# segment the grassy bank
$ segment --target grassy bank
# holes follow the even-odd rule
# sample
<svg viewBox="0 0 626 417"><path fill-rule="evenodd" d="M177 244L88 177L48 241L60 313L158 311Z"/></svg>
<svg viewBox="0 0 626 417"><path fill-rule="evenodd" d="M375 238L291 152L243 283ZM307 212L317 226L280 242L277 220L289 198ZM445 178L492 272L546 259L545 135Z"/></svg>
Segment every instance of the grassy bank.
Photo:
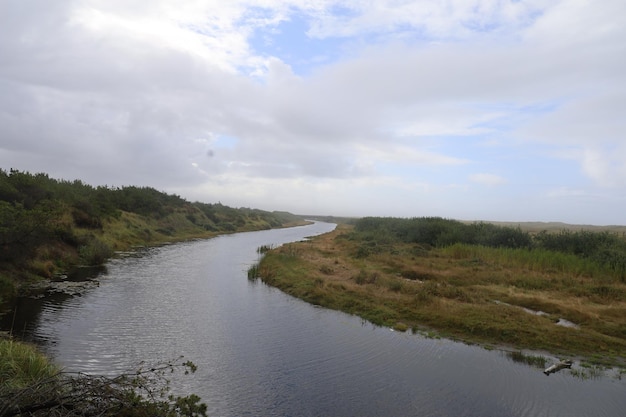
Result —
<svg viewBox="0 0 626 417"><path fill-rule="evenodd" d="M220 234L283 227L305 223L300 217L284 212L270 212L247 208L231 208L220 203L214 204L187 201L179 196L166 194L149 187L93 187L78 180L68 181L49 178L46 174L32 174L15 170L0 170L0 309L24 287L34 280L48 279L65 272L76 265L98 265L103 263L117 251L125 251L137 246L145 246L197 238L206 238Z"/></svg>
<svg viewBox="0 0 626 417"><path fill-rule="evenodd" d="M626 285L619 270L600 263L591 258L534 247L506 248L463 243L453 243L437 247L386 237L381 233L375 240L371 234L355 232L353 226L341 225L335 231L308 241L286 245L267 253L258 266L255 275L267 283L308 302L357 315L375 324L392 327L398 330L434 331L442 336L485 345L503 345L526 349L543 350L559 355L581 356L593 361L607 363L622 363L626 357ZM562 318L578 327L567 327L556 324Z"/></svg>
<svg viewBox="0 0 626 417"><path fill-rule="evenodd" d="M53 364L33 346L9 339L0 339L0 393L10 390L25 388L40 381L51 377L59 372L59 368Z"/></svg>
<svg viewBox="0 0 626 417"><path fill-rule="evenodd" d="M0 168L0 315L11 310L10 305L17 295L28 290L34 282L56 278L77 265L101 265L118 251L128 251L140 246L149 246L198 238L208 238L221 234L292 226L306 223L302 218L285 212L270 212L247 208L233 208L223 205L187 201L178 196L165 194L149 187L94 187L78 181L53 180L45 174L32 174L15 170L5 171ZM32 346L10 339L0 340L0 415L49 415L50 410L80 410L57 415L90 415L110 416L121 414L131 416L164 415L204 415L205 410L197 397L154 399L157 391L152 391L151 384L155 379L152 373L125 375L112 379L89 378L85 376L69 377L62 373ZM158 379L160 393L166 379ZM137 391L144 390L145 397L137 397ZM4 408L9 401L14 409Z"/></svg>

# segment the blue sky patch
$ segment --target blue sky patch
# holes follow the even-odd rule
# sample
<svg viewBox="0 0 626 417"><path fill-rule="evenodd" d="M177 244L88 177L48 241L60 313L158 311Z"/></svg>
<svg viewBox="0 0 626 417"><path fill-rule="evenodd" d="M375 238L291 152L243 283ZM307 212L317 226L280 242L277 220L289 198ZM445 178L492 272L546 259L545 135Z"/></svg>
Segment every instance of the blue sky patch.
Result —
<svg viewBox="0 0 626 417"><path fill-rule="evenodd" d="M222 135L218 135L213 144L215 148L230 149L235 148L239 140L237 138L230 136Z"/></svg>
<svg viewBox="0 0 626 417"><path fill-rule="evenodd" d="M298 75L307 75L317 66L328 64L336 60L341 53L342 43L341 39L332 38L322 39L310 37L307 33L310 27L309 22L302 15L294 14L286 21L281 22L278 26L268 28L258 29L249 41L252 48L258 55L276 57L291 66L294 73Z"/></svg>

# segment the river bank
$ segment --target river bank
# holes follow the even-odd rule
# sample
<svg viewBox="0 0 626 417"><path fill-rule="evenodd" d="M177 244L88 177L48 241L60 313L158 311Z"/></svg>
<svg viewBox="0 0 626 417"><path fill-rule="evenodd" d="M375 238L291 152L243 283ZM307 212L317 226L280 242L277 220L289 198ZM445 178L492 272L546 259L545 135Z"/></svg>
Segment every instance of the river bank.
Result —
<svg viewBox="0 0 626 417"><path fill-rule="evenodd" d="M519 260L525 252L508 251L508 262L497 249L481 247L455 246L448 248L425 248L421 246L394 242L363 256L364 242L351 233L351 226L341 225L335 231L304 242L294 243L272 250L260 261L257 274L264 282L294 296L314 304L356 315L373 323L402 331L409 330L486 346L505 346L511 349L527 349L546 352L563 357L577 357L596 364L624 366L626 355L626 300L620 294L626 294L626 284L563 269L558 270L525 264Z"/></svg>
<svg viewBox="0 0 626 417"><path fill-rule="evenodd" d="M41 247L25 265L0 264L0 318L12 311L12 304L16 296L40 297L47 293L62 293L70 295L79 295L99 284L94 278L104 269L103 264L111 258L128 255L147 248L200 239L207 239L227 234L241 232L300 226L312 223L284 213L276 217L283 222L273 224L255 219L243 223L229 230L207 230L187 221L176 221L168 219L168 230L164 232L164 222L147 217L124 212L117 218L110 218L104 221L101 230L85 230L75 227L72 233L84 240L88 239L99 244L89 246L101 248L91 250L88 256L79 256L80 251L87 252L87 245L77 248L62 241L49 243ZM83 264L85 260L93 261L86 265Z"/></svg>
<svg viewBox="0 0 626 417"><path fill-rule="evenodd" d="M40 352L37 346L20 341L14 334L13 326L0 332L0 415L2 415L3 400L8 400L17 392L28 390L30 396L36 396L41 389L43 399L51 392L49 386L56 384L60 386L68 383L54 360ZM58 293L71 297L83 295L100 286L97 276L107 269L102 265L90 266L74 267L68 271L58 272L54 276L34 278L20 284L19 293L28 298L42 298ZM213 232L188 230L183 233L173 234L164 239L153 239L149 241L112 239L114 227L104 230L101 237L118 250L105 259L132 257L148 248L164 246L177 242L204 240L222 235L236 233L237 231L217 233ZM89 400L88 395L98 396L107 389L115 389L120 398L110 402L107 407L119 406L128 407L130 397L128 393L136 387L132 386L111 386L104 384L101 392L98 387L84 396L77 391L67 393L71 396L72 406ZM153 402L141 399L141 406L151 410L159 408L179 416L176 406L163 402ZM185 398L195 415L205 415L198 397L192 395ZM302 220L293 220L273 228L282 229L310 224L313 222ZM128 411L129 415L144 415L135 410L133 405L133 412ZM43 407L37 415L45 415L47 408ZM247 225L245 231L255 230L254 226ZM8 307L5 311L8 315L14 311ZM258 229L267 229L266 225L260 224ZM155 383L146 377L145 383ZM144 378L144 374L136 374L137 377ZM41 385L41 381L47 381L45 385Z"/></svg>
<svg viewBox="0 0 626 417"><path fill-rule="evenodd" d="M540 368L526 356L483 347L395 331L340 312L311 305L257 281L248 281L246 270L260 259L257 247L276 247L332 230L334 225L318 223L308 226L228 235L211 239L168 245L143 251L140 256L124 256L107 262L107 271L99 277L100 286L78 297L55 295L34 301L42 307L31 313L26 322L18 317L16 328L68 371L112 377L144 361L174 358L181 354L199 366L194 376L170 378L177 392L198 394L208 406L208 415L232 416L249 415L320 415L347 416L416 415L468 415L583 417L589 415L616 417L623 413L625 379L618 380L607 370L593 374L576 360L572 368L546 377L542 371L560 359L545 355L545 367Z"/></svg>

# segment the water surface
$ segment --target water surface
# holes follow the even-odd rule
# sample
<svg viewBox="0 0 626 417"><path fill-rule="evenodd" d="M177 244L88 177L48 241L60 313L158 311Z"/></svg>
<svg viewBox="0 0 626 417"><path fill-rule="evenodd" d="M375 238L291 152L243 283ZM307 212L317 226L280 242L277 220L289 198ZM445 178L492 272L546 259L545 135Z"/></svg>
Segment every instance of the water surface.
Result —
<svg viewBox="0 0 626 417"><path fill-rule="evenodd" d="M310 226L231 235L143 250L139 255L112 260L99 278L101 285L81 297L42 299L40 312L31 314L23 330L68 370L110 374L127 370L143 360L154 362L184 356L199 366L195 375L174 382L189 392L196 392L209 407L209 416L551 416L624 416L626 412L626 383L614 377L580 379L567 370L547 377L538 369L512 361L502 352L375 327L359 318L309 305L261 283L247 281L247 268L258 260L257 246L276 245L332 230L335 225L318 223Z"/></svg>

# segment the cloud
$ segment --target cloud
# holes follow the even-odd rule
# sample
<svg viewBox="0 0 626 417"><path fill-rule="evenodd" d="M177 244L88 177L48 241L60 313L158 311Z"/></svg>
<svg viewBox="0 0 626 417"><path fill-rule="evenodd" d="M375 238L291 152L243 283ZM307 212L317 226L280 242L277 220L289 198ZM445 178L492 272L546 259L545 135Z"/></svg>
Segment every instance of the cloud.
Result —
<svg viewBox="0 0 626 417"><path fill-rule="evenodd" d="M310 31L312 36L324 37L335 36L349 37L372 33L382 33L387 34L406 31L418 31L428 38L459 38L470 36L475 32L501 31L505 28L517 28L526 26L542 8L542 2L503 2L491 0L480 0L476 1L456 0L445 2L433 0L423 1L379 1L375 3L361 1L341 3L341 12L315 20Z"/></svg>
<svg viewBox="0 0 626 417"><path fill-rule="evenodd" d="M618 147L589 147L584 149L581 153L580 157L583 171L600 186L613 188L626 186L626 168L623 161L626 156L626 147L620 146Z"/></svg>
<svg viewBox="0 0 626 417"><path fill-rule="evenodd" d="M471 181L481 184L491 186L495 186L502 185L507 183L506 179L500 176L494 174L484 173L476 173L478 174L473 174L469 177Z"/></svg>
<svg viewBox="0 0 626 417"><path fill-rule="evenodd" d="M0 167L25 169L96 184L135 184L185 192L199 199L220 199L220 193L246 206L305 206L359 212L415 213L429 199L428 211L470 206L456 201L454 196L474 184L514 186L519 195L528 195L526 172L549 172L551 164L567 171L540 176L552 179L551 188L585 189L591 185L576 183L582 175L595 186L621 191L626 184L624 137L626 101L626 4L617 0L606 0L601 7L589 1L394 1L292 0L175 2L171 1L71 0L60 2L7 0L0 9ZM288 30L297 31L299 43L288 44ZM484 187L486 193L503 192L504 187ZM218 146L219 138L232 138L228 146ZM484 200L498 201L498 195L490 194Z"/></svg>

